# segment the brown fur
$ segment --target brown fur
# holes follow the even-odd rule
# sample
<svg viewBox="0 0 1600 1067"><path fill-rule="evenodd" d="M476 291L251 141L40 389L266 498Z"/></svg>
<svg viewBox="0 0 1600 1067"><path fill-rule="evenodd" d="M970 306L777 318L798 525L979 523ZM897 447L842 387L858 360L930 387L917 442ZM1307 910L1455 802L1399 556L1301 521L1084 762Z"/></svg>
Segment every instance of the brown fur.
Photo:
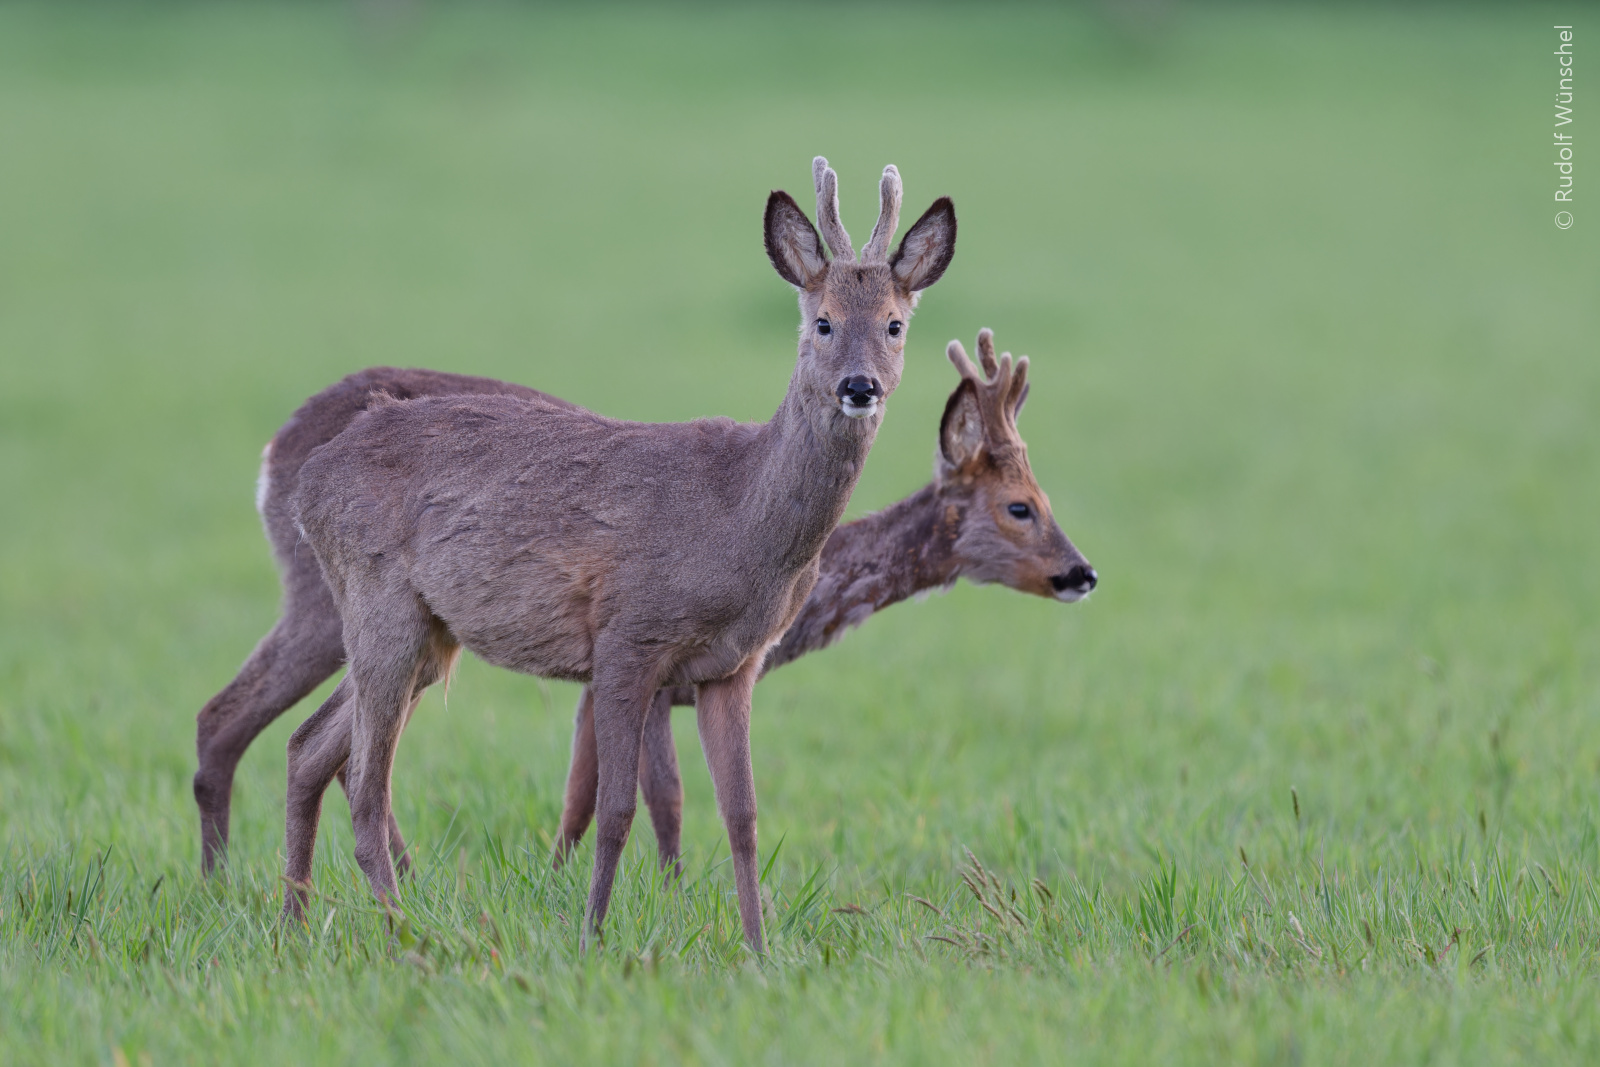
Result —
<svg viewBox="0 0 1600 1067"><path fill-rule="evenodd" d="M397 738L423 689L444 675L462 645L509 669L590 683L596 743L598 843L586 931L602 924L616 865L633 815L641 736L654 693L664 684L696 684L702 732L732 850L747 941L761 950L760 909L755 880L755 801L748 754L749 697L769 647L789 626L816 580L818 555L841 513L881 419L881 406L850 412L844 385L871 379L877 399L885 401L899 381L904 333L885 324L908 321L917 292L938 280L953 248L956 220L947 200L937 202L888 263L831 270L815 231L785 194L774 193L766 211L767 248L777 271L799 287L803 327L796 371L776 416L763 426L708 419L684 424L624 424L533 394L379 398L304 460L288 506L310 547L340 616L351 670L331 698L290 743L288 841L291 881L305 884L321 793L339 769L338 736L349 737L347 776L358 860L380 898L395 890L389 777ZM204 711L196 797L215 834L219 772L207 773ZM258 701L227 740L232 746L293 687L279 686L271 701ZM250 703L250 685L207 706L219 729L227 724L219 709ZM264 675L287 652L269 635ZM304 894L290 892L285 910L298 912Z"/></svg>

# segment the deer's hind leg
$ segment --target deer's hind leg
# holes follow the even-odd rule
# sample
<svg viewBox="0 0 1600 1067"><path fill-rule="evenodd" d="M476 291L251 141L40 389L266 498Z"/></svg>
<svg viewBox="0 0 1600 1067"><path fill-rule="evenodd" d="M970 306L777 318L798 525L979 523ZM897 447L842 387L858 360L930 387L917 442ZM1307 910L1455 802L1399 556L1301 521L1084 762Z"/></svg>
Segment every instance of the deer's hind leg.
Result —
<svg viewBox="0 0 1600 1067"><path fill-rule="evenodd" d="M411 863L408 849L391 808L389 820L389 843L391 855L395 867L397 878L402 880L410 873ZM349 798L348 761L337 772L336 777L342 791ZM409 724L411 714L420 700L419 694L406 718L406 724Z"/></svg>
<svg viewBox="0 0 1600 1067"><path fill-rule="evenodd" d="M398 887L388 836L392 824L391 777L397 742L413 705L427 686L446 676L461 648L442 621L436 618L413 596L387 597L369 603L356 602L347 607L347 638L354 689L347 782L355 842L355 856L379 899L393 897Z"/></svg>
<svg viewBox="0 0 1600 1067"><path fill-rule="evenodd" d="M306 905L323 796L330 781L344 769L350 751L350 723L353 711L354 681L348 674L321 707L297 729L288 742L288 777L286 795L286 887L284 915L300 919Z"/></svg>
<svg viewBox="0 0 1600 1067"><path fill-rule="evenodd" d="M251 654L235 678L205 705L197 717L197 768L192 787L201 818L202 871L209 875L227 856L232 786L236 769L246 749L265 728L334 673L345 661L340 619L331 597L317 574L315 584L301 583L289 593L281 619Z"/></svg>
<svg viewBox="0 0 1600 1067"><path fill-rule="evenodd" d="M351 743L354 685L347 677L321 708L298 729L289 741L286 801L286 878L292 887L285 901L285 913L298 918L307 900L323 796L335 777L349 796L348 765ZM428 658L401 725L408 725L426 688L447 674L454 656ZM388 824L388 841L397 876L403 878L411 866L406 847L391 807Z"/></svg>

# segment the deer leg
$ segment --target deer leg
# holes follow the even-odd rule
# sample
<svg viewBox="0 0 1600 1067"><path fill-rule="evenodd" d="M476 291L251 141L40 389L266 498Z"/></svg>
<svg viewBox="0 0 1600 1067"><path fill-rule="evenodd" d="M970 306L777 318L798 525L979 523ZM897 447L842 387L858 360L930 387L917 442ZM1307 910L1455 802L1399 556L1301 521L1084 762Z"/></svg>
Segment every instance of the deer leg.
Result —
<svg viewBox="0 0 1600 1067"><path fill-rule="evenodd" d="M342 775L350 750L350 729L355 685L347 674L324 704L293 733L288 744L288 780L286 794L286 889L283 915L288 918L300 920L306 907L323 795L336 774Z"/></svg>
<svg viewBox="0 0 1600 1067"><path fill-rule="evenodd" d="M300 701L342 665L344 653L338 613L324 588L307 597L291 597L280 620L250 655L236 677L204 706L197 718L198 767L192 785L200 816L203 873L210 874L225 860L229 829L232 783L238 763L253 740L284 711Z"/></svg>
<svg viewBox="0 0 1600 1067"><path fill-rule="evenodd" d="M590 937L600 938L617 867L631 827L637 801L640 742L644 721L656 688L653 670L634 669L606 674L597 672L591 684L598 773L596 797L596 841L595 860L581 946L586 951Z"/></svg>
<svg viewBox="0 0 1600 1067"><path fill-rule="evenodd" d="M747 945L758 954L764 952L762 915L757 868L756 802L749 738L751 700L760 662L757 657L730 678L699 685L697 697L697 719L702 745L713 782L719 809L729 836L741 917Z"/></svg>
<svg viewBox="0 0 1600 1067"><path fill-rule="evenodd" d="M388 825L389 846L397 877L402 879L407 876L412 866L408 849L391 808ZM402 730L409 724L419 704L424 690L439 680L449 668L448 660L443 664L431 660L424 664L424 673L414 691L412 700L405 714ZM349 800L348 761L340 766L335 778ZM348 754L348 740L345 748Z"/></svg>
<svg viewBox="0 0 1600 1067"><path fill-rule="evenodd" d="M397 879L404 879L409 873L411 866L408 850L395 817L391 810L388 831L391 856L394 863ZM335 776L348 801L349 794L348 775L348 761L340 766Z"/></svg>
<svg viewBox="0 0 1600 1067"><path fill-rule="evenodd" d="M413 704L429 683L444 676L460 649L442 623L428 615L421 605L412 600L399 610L368 612L351 644L351 674L355 679L354 713L351 721L348 784L357 862L366 874L375 896L386 902L397 893L397 884L388 831L392 824L391 775L399 737Z"/></svg>
<svg viewBox="0 0 1600 1067"><path fill-rule="evenodd" d="M673 689L658 690L645 721L640 752L639 781L656 835L661 869L672 868L674 879L682 873L679 864L683 791L670 724ZM587 686L583 691L576 711L572 756L553 864L558 870L576 847L594 816L598 784L598 767L593 719L593 697Z"/></svg>
<svg viewBox="0 0 1600 1067"><path fill-rule="evenodd" d="M644 722L639 768L639 782L657 839L660 869L670 871L674 881L682 874L679 862L683 795L683 790L671 728L672 690L665 688L657 691Z"/></svg>
<svg viewBox="0 0 1600 1067"><path fill-rule="evenodd" d="M298 919L306 902L323 797L331 781L336 778L348 797L350 793L348 766L351 740L353 684L344 679L326 703L292 735L289 745L289 782L286 794L286 832L287 880L294 887L286 898L285 913ZM428 660L402 722L407 726L427 686L441 678L450 661ZM388 821L389 845L397 876L404 877L412 866L392 809Z"/></svg>
<svg viewBox="0 0 1600 1067"><path fill-rule="evenodd" d="M594 815L598 785L598 765L593 717L593 696L591 688L586 686L581 692L575 715L571 760L558 836L552 859L554 867L559 869L570 856L587 829Z"/></svg>

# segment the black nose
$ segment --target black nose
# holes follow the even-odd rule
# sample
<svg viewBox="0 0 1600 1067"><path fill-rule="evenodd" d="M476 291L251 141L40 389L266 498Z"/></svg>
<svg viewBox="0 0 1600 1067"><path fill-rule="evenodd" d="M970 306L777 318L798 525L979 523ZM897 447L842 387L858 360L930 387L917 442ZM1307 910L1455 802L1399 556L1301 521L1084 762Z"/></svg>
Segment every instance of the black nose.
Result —
<svg viewBox="0 0 1600 1067"><path fill-rule="evenodd" d="M1074 564L1066 573L1052 576L1050 582L1055 591L1060 592L1069 590L1086 595L1096 587L1098 580L1096 572L1088 564Z"/></svg>
<svg viewBox="0 0 1600 1067"><path fill-rule="evenodd" d="M881 385L877 379L861 375L855 375L841 381L836 390L836 394L840 400L856 407L866 407L883 395Z"/></svg>

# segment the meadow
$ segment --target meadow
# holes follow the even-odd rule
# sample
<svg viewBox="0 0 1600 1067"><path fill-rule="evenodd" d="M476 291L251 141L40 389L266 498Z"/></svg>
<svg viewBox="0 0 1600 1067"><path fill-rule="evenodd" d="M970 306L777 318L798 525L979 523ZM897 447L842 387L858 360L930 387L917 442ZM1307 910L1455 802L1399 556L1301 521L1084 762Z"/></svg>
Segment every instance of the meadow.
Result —
<svg viewBox="0 0 1600 1067"><path fill-rule="evenodd" d="M1575 20L1567 8L853 6L447 7L358 5L4 5L0 21L0 1063L573 1062L1577 1063L1600 1059L1600 298L1600 252L1580 202L1569 232L1551 224L1549 26ZM251 502L261 446L303 398L364 365L420 366L513 379L628 419L770 416L794 363L795 303L761 251L760 209L773 187L809 204L809 160L820 152L839 170L844 220L860 241L875 214L874 177L890 161L905 175L907 215L949 193L962 225L956 258L910 326L905 374L849 513L860 516L925 484L952 372L943 345L991 325L1002 348L1031 356L1033 389L1020 426L1059 521L1102 576L1089 602L1068 606L974 585L892 609L760 684L753 733L770 955L743 949L723 834L688 711L675 724L687 785L684 880L664 885L641 807L601 949L577 951L591 848L558 873L550 865L577 691L465 661L448 693L430 692L400 746L395 810L419 861L396 914L376 907L354 862L343 796L329 795L309 923L279 926L285 740L327 687L262 735L239 770L228 877L203 882L192 796L194 716L276 618L277 582Z"/></svg>

